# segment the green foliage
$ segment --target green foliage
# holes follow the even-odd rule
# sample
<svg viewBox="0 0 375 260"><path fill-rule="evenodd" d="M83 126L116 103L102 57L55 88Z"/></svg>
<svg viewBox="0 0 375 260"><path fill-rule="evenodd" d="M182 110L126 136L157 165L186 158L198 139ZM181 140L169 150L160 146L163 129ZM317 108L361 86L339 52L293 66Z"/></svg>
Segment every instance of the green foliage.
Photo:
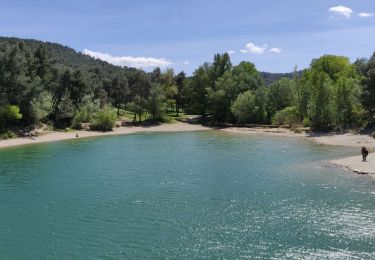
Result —
<svg viewBox="0 0 375 260"><path fill-rule="evenodd" d="M226 97L226 92L222 89L220 89L216 91L214 91L210 89L208 93L208 99L210 111L214 120L220 122L224 122L228 119L229 113L230 102L227 96Z"/></svg>
<svg viewBox="0 0 375 260"><path fill-rule="evenodd" d="M94 118L94 121L91 127L92 130L103 131L112 131L113 128L115 124L117 118L116 113L111 107L106 107L106 108L99 110L96 114Z"/></svg>
<svg viewBox="0 0 375 260"><path fill-rule="evenodd" d="M151 115L153 120L163 120L164 114L165 114L166 104L166 98L163 89L160 85L156 85L151 88L150 93L147 104L148 107L148 111Z"/></svg>
<svg viewBox="0 0 375 260"><path fill-rule="evenodd" d="M0 133L0 140L4 140L16 138L18 136L12 131L5 131L7 132Z"/></svg>
<svg viewBox="0 0 375 260"><path fill-rule="evenodd" d="M367 116L371 123L375 124L375 53L374 53L369 61L368 60L367 66L364 73L365 74L364 85L364 89L362 95L363 106L366 108L367 112Z"/></svg>
<svg viewBox="0 0 375 260"><path fill-rule="evenodd" d="M17 106L13 105L9 105L5 107L0 111L1 118L4 120L11 121L9 122L14 121L22 119L22 115L20 112L20 108Z"/></svg>
<svg viewBox="0 0 375 260"><path fill-rule="evenodd" d="M38 98L34 98L31 102L31 109L32 113L30 117L33 122L38 122L43 120L48 116L51 111L52 103L52 95L47 91L41 92Z"/></svg>
<svg viewBox="0 0 375 260"><path fill-rule="evenodd" d="M350 64L349 59L345 57L329 55L325 55L320 58L313 61L311 67L304 75L304 83L310 87L309 93L308 112L312 127L319 129L328 129L336 127L346 127L350 124L354 124L358 123L361 112L361 105L359 101L360 89L358 82L359 76L354 65Z"/></svg>
<svg viewBox="0 0 375 260"><path fill-rule="evenodd" d="M186 100L187 104L187 111L192 114L198 114L204 117L206 116L207 109L208 103L208 93L207 91L210 87L210 81L208 73L209 68L209 64L204 64L197 69L194 73L191 79L188 81L183 90L184 99Z"/></svg>
<svg viewBox="0 0 375 260"><path fill-rule="evenodd" d="M312 61L310 68L304 71L295 69L294 73L280 74L259 73L254 64L245 61L233 66L227 53L215 55L211 63L205 63L195 70L190 78L183 71L176 75L172 69L161 71L159 67L149 74L139 69L115 66L82 54L61 45L31 40L24 40L0 37L0 110L2 114L0 121L0 130L4 132L17 126L31 127L39 122L50 122L56 126L66 127L72 125L77 128L82 122L93 122L104 129L112 128L113 114L111 109L98 110L99 108L116 107L118 116L122 110L132 111L140 121L147 113L155 120L164 120L168 112L177 114L182 110L187 113L197 114L219 122L270 123L273 116L280 122L305 123L316 129L345 128L364 125L368 122L375 124L375 54L369 59L359 59L352 65L347 57L326 55ZM19 109L10 108L9 104L15 105ZM296 112L297 119L290 116ZM264 87L264 79L268 87ZM294 107L293 113L290 107Z"/></svg>
<svg viewBox="0 0 375 260"><path fill-rule="evenodd" d="M277 112L273 118L272 121L273 124L278 125L287 125L291 127L300 122L298 114L296 107L287 107L282 110Z"/></svg>
<svg viewBox="0 0 375 260"><path fill-rule="evenodd" d="M303 122L302 122L304 127L311 127L311 122L309 118L307 117L306 116L303 120Z"/></svg>
<svg viewBox="0 0 375 260"><path fill-rule="evenodd" d="M256 122L257 115L259 112L259 107L257 107L255 95L249 90L239 95L231 107L231 111L235 116L238 122L243 123L252 123Z"/></svg>
<svg viewBox="0 0 375 260"><path fill-rule="evenodd" d="M336 126L342 127L346 127L358 124L363 116L363 109L359 99L361 90L358 80L352 78L348 78L340 77L334 87L334 114L335 122Z"/></svg>
<svg viewBox="0 0 375 260"><path fill-rule="evenodd" d="M128 107L130 111L132 111L134 114L134 121L136 121L136 117L137 115L140 122L142 119L143 114L146 112L146 100L143 99L138 95L134 97L134 99L131 103L130 102Z"/></svg>
<svg viewBox="0 0 375 260"><path fill-rule="evenodd" d="M267 96L267 106L268 116L271 117L278 111L279 111L291 105L292 105L293 99L293 94L294 88L293 81L287 78L282 78L269 86Z"/></svg>
<svg viewBox="0 0 375 260"><path fill-rule="evenodd" d="M76 111L72 119L72 125L71 123L72 128L77 129L81 129L82 127L82 123L91 123L94 121L95 115L100 109L99 102L100 101L96 100L92 101L90 96L87 96L85 101L83 105Z"/></svg>
<svg viewBox="0 0 375 260"><path fill-rule="evenodd" d="M311 90L310 100L308 106L308 115L311 121L312 127L319 129L328 129L333 127L333 102L332 98L333 90L333 86L331 81L325 74L321 73L319 74L315 74L313 80L314 86Z"/></svg>
<svg viewBox="0 0 375 260"><path fill-rule="evenodd" d="M12 105L8 105L0 109L0 132L5 130L10 124L12 124L16 121L22 119L22 114L20 113L20 109L18 106Z"/></svg>

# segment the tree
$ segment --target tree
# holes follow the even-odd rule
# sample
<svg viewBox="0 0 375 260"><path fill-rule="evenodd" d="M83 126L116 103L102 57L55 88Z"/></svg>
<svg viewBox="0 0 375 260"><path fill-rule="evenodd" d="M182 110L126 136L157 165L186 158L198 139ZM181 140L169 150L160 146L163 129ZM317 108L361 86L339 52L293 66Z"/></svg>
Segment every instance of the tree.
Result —
<svg viewBox="0 0 375 260"><path fill-rule="evenodd" d="M353 83L360 78L354 65L350 64L349 59L341 56L325 55L313 61L309 70L304 73L304 81L310 88L310 96L308 106L308 115L313 127L319 129L327 129L335 127L338 124L348 124L344 121L343 117L351 113L353 121L353 105L355 102L354 93L357 93L358 88Z"/></svg>
<svg viewBox="0 0 375 260"><path fill-rule="evenodd" d="M163 91L167 100L168 105L168 109L169 107L172 112L176 106L175 101L177 93L178 95L178 90L176 84L175 86L174 77L174 73L173 69L168 69L163 73L161 75L161 85L163 89Z"/></svg>
<svg viewBox="0 0 375 260"><path fill-rule="evenodd" d="M362 97L363 103L367 111L370 122L375 123L375 52L369 61L367 66L366 77L364 81L364 89Z"/></svg>
<svg viewBox="0 0 375 260"><path fill-rule="evenodd" d="M332 127L333 120L332 115L333 115L332 102L332 95L333 87L331 79L327 75L322 72L313 74L312 82L313 86L311 90L311 94L308 106L308 114L311 120L312 126L317 129L327 129Z"/></svg>
<svg viewBox="0 0 375 260"><path fill-rule="evenodd" d="M296 108L296 107L291 106L293 107L287 107L282 110L278 111L274 116L272 120L272 123L278 125L289 125L290 127L297 123L299 123L301 122L299 118L298 112Z"/></svg>
<svg viewBox="0 0 375 260"><path fill-rule="evenodd" d="M148 99L148 110L151 115L153 120L162 120L165 112L166 102L166 100L165 96L163 92L163 88L159 85L156 85L152 87L150 91L150 95Z"/></svg>
<svg viewBox="0 0 375 260"><path fill-rule="evenodd" d="M20 113L20 109L18 106L12 105L8 105L0 109L0 130L1 132L5 130L8 126L18 120L22 119L22 114Z"/></svg>
<svg viewBox="0 0 375 260"><path fill-rule="evenodd" d="M258 72L253 64L249 62L242 62L229 71L227 71L216 81L215 88L209 91L209 109L212 115L215 120L224 122L227 121L233 121L233 116L230 109L231 106L238 96L240 94L249 90L255 91L262 87L262 80Z"/></svg>
<svg viewBox="0 0 375 260"><path fill-rule="evenodd" d="M283 78L271 84L268 89L267 96L267 109L269 118L270 118L277 113L275 112L282 110L287 107L291 105L292 105L293 99L293 81L287 78Z"/></svg>
<svg viewBox="0 0 375 260"><path fill-rule="evenodd" d="M241 123L253 123L257 122L257 120L259 109L257 106L256 102L256 98L252 91L249 90L239 95L231 107L231 111L235 116L238 122Z"/></svg>
<svg viewBox="0 0 375 260"><path fill-rule="evenodd" d="M184 97L187 101L187 108L188 112L194 114L198 114L205 118L207 110L208 100L208 92L207 92L210 87L210 82L208 74L209 66L208 64L204 64L194 71L192 78L188 82L184 88Z"/></svg>
<svg viewBox="0 0 375 260"><path fill-rule="evenodd" d="M183 89L185 85L186 81L186 76L185 72L181 71L180 73L175 76L174 80L176 84L177 88L177 94L175 95L176 109L176 113L178 117L180 109L183 105L183 101L184 103L183 96Z"/></svg>
<svg viewBox="0 0 375 260"><path fill-rule="evenodd" d="M141 122L143 114L146 112L145 106L146 108L146 101L139 96L135 96L132 102L130 103L129 104L129 110L133 112L134 114L134 120L132 121L136 121L136 118L138 114L138 116L139 122L140 120Z"/></svg>
<svg viewBox="0 0 375 260"><path fill-rule="evenodd" d="M214 120L218 122L226 122L229 117L230 100L228 98L225 91L221 89L215 91L211 89L209 89L208 94L208 99L210 111Z"/></svg>
<svg viewBox="0 0 375 260"><path fill-rule="evenodd" d="M359 99L361 92L359 81L355 79L342 77L338 79L336 84L334 86L334 104L335 122L336 126L343 128L353 125L358 124L361 118L363 113L363 109L360 103Z"/></svg>
<svg viewBox="0 0 375 260"><path fill-rule="evenodd" d="M120 109L122 106L126 107L126 105L130 92L129 85L128 81L126 77L122 75L118 75L113 78L113 79L110 85L110 89L108 90L109 94L113 101L113 105L117 108L117 116L121 115L120 114Z"/></svg>
<svg viewBox="0 0 375 260"><path fill-rule="evenodd" d="M224 73L231 70L232 66L230 59L230 57L228 53L223 53L225 54L216 54L214 55L214 59L212 65L209 66L208 73L211 88L215 89L215 85L217 80L222 76L224 75Z"/></svg>
<svg viewBox="0 0 375 260"><path fill-rule="evenodd" d="M301 121L305 118L307 117L307 110L309 99L309 83L301 81L300 73L298 71L297 66L295 66L293 76L293 102L292 102L296 108L297 113L300 120Z"/></svg>
<svg viewBox="0 0 375 260"><path fill-rule="evenodd" d="M77 109L78 109L80 104L81 104L83 97L89 93L90 92L87 85L86 84L85 79L83 73L79 70L75 70L70 76L68 80L71 81L67 85L67 89L69 93L69 96L76 110Z"/></svg>
<svg viewBox="0 0 375 260"><path fill-rule="evenodd" d="M99 110L95 116L94 122L91 126L91 127L93 130L104 131L111 131L113 128L117 119L116 114L111 107L107 107L103 109Z"/></svg>

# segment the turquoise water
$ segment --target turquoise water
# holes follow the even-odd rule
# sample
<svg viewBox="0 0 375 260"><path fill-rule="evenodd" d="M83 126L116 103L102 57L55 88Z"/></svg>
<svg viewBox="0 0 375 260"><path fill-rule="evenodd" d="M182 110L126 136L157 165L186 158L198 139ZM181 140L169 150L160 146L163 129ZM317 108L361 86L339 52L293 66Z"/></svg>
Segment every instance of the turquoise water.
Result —
<svg viewBox="0 0 375 260"><path fill-rule="evenodd" d="M141 259L188 258L289 258L312 257L347 258L352 257L375 258L375 181L369 177L357 175L328 165L325 160L355 153L352 149L316 145L299 139L243 136L211 131L188 133L150 133L76 140L36 145L0 150L0 259L82 258L86 259L103 258L110 259L137 258Z"/></svg>

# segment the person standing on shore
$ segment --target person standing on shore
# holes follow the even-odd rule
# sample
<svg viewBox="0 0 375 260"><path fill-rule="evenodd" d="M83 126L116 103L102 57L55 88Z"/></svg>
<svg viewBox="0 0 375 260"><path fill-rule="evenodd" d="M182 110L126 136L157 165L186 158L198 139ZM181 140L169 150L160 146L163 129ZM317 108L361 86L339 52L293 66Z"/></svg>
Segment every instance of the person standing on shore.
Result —
<svg viewBox="0 0 375 260"><path fill-rule="evenodd" d="M367 148L365 147L367 146L363 146L361 149L362 156L363 160L363 162L367 162L366 161L368 154L369 153Z"/></svg>

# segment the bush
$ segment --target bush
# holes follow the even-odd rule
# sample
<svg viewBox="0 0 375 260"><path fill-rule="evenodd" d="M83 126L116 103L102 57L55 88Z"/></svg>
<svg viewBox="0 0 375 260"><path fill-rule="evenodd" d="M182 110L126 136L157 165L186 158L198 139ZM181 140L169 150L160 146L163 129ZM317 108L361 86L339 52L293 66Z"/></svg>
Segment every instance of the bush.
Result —
<svg viewBox="0 0 375 260"><path fill-rule="evenodd" d="M280 125L287 125L292 126L297 123L299 122L297 111L298 110L294 107L289 107L277 112L272 120L273 124Z"/></svg>
<svg viewBox="0 0 375 260"><path fill-rule="evenodd" d="M114 127L117 117L116 112L111 108L105 108L101 110L95 115L94 123L91 126L92 131L93 130L104 131L112 131L113 126Z"/></svg>
<svg viewBox="0 0 375 260"><path fill-rule="evenodd" d="M81 106L81 108L77 111L75 113L72 120L71 127L75 129L79 129L80 130L82 126L82 123L91 123L93 122L95 113L99 110L99 104L96 100L92 102L85 102L85 104Z"/></svg>
<svg viewBox="0 0 375 260"><path fill-rule="evenodd" d="M20 108L17 106L12 105L8 105L0 109L0 132L5 130L6 129L12 124L16 121L22 119L22 115L20 112Z"/></svg>
<svg viewBox="0 0 375 260"><path fill-rule="evenodd" d="M0 140L4 140L9 139L16 138L17 136L14 132L10 131L7 131L1 134L0 135Z"/></svg>
<svg viewBox="0 0 375 260"><path fill-rule="evenodd" d="M306 118L303 119L303 126L306 127L311 127L311 123L310 119L306 117Z"/></svg>
<svg viewBox="0 0 375 260"><path fill-rule="evenodd" d="M235 100L231 107L231 111L234 115L239 123L250 123L254 122L256 118L256 114L257 114L259 110L257 106L256 105L256 98L254 94L250 91L247 91L237 96L239 97Z"/></svg>

